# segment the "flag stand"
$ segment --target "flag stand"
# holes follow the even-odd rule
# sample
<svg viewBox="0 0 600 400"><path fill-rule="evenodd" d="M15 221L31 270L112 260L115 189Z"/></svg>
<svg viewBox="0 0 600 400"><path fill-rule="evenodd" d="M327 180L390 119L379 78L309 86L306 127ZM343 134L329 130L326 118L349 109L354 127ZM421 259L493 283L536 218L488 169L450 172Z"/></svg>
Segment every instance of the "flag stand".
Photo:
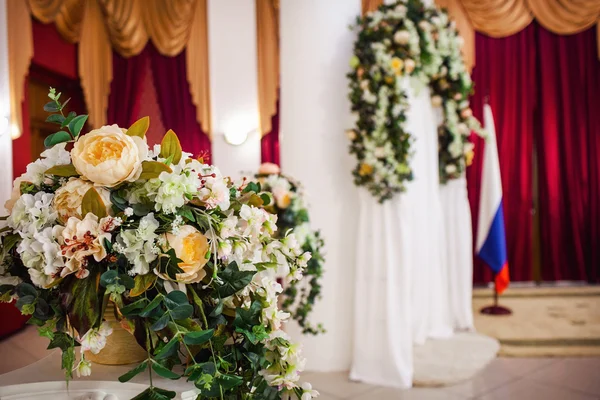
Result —
<svg viewBox="0 0 600 400"><path fill-rule="evenodd" d="M480 311L481 314L492 315L511 315L513 311L508 308L498 305L498 292L495 283L494 285L494 305L484 307ZM494 283L496 280L496 276L494 273Z"/></svg>

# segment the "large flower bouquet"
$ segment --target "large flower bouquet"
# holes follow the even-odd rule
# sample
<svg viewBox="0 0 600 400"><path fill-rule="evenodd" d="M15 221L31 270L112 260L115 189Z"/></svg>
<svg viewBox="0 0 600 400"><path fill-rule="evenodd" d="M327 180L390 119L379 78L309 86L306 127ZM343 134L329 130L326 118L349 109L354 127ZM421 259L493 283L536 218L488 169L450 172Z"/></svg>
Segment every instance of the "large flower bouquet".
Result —
<svg viewBox="0 0 600 400"><path fill-rule="evenodd" d="M305 253L310 253L311 257L303 273L304 277L302 280L295 280L283 275L284 287L282 309L290 313L292 317L303 328L303 333L316 335L325 331L321 324L314 325L310 322L308 317L313 310L315 302L321 295L321 287L320 280L323 274L324 256L323 252L324 242L319 231L311 228L309 220L309 214L303 187L298 181L280 173L279 167L274 164L266 163L260 166L259 172L256 176L263 190L272 193L273 201L263 207L269 212L277 215L277 228L276 236L284 240L286 233L292 232L299 245Z"/></svg>
<svg viewBox="0 0 600 400"><path fill-rule="evenodd" d="M443 120L439 127L440 137L440 178L442 182L458 176L464 171L465 155L471 154L472 148L467 139L472 128L480 133L480 125L472 116L467 98L472 88L470 77L464 65L460 51L462 42L446 13L433 7L424 6L420 0L400 0L393 4L382 5L375 11L358 18L354 28L359 32L354 47L354 55L350 62L352 70L348 74L352 110L356 118L356 126L346 132L351 142L349 151L357 157L357 165L353 172L355 183L360 186L364 186L381 202L392 198L394 194L405 190L406 181L412 180L413 176L410 164L412 139L405 126L408 107L406 90L411 86L417 91L430 84L433 106L442 106Z"/></svg>
<svg viewBox="0 0 600 400"><path fill-rule="evenodd" d="M89 375L91 366L83 351L100 352L111 330L102 317L109 302L113 303L121 323L147 352L147 359L118 379L123 382L146 370L168 379L185 378L196 386L199 399L243 399L310 398L318 395L307 385L299 386L299 374L304 364L297 345L279 328L286 314L278 309L278 295L283 289L265 270L284 270L292 277L300 277L311 255L302 251L292 234L276 239L277 217L260 208L269 196L261 196L259 185L236 185L214 168L182 151L176 135L170 130L160 144L149 149L144 136L150 121L145 117L126 129L108 125L80 136L87 117L65 112L59 96L52 88L45 109L53 113L47 118L62 129L45 140L48 148L15 183L13 197L7 204L9 214L1 231L1 294L5 302L16 296L16 306L38 326L40 333L50 339L49 348L60 348L67 379L76 374ZM177 394L151 385L135 399L171 399Z"/></svg>

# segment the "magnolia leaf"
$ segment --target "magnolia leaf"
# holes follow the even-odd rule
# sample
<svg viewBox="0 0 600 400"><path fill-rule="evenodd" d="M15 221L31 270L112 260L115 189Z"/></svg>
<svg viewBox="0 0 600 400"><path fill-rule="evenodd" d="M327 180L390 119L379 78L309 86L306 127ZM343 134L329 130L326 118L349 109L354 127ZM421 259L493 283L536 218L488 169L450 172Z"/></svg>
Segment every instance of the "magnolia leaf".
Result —
<svg viewBox="0 0 600 400"><path fill-rule="evenodd" d="M171 157L173 163L178 164L181 159L182 155L182 150L180 142L177 136L174 131L170 130L165 134L161 143L161 148L160 157L166 159Z"/></svg>
<svg viewBox="0 0 600 400"><path fill-rule="evenodd" d="M162 172L166 172L171 173L172 169L165 164L157 161L142 161L142 174L140 175L140 179L147 180L160 177L159 176Z"/></svg>
<svg viewBox="0 0 600 400"><path fill-rule="evenodd" d="M91 187L86 193L82 199L81 208L82 212L82 216L85 217L88 213L92 213L100 219L106 217L107 215L106 207L100 195L94 187Z"/></svg>
<svg viewBox="0 0 600 400"><path fill-rule="evenodd" d="M141 138L144 138L147 131L149 127L150 120L148 116L147 116L138 120L131 125L127 131L127 135L132 136L137 136Z"/></svg>
<svg viewBox="0 0 600 400"><path fill-rule="evenodd" d="M134 279L134 286L131 290L129 294L130 297L136 297L141 295L153 285L157 278L156 274L149 274L151 273L143 275L136 275Z"/></svg>
<svg viewBox="0 0 600 400"><path fill-rule="evenodd" d="M44 146L47 148L53 147L54 145L72 140L72 138L70 134L64 131L61 131L54 133L45 138L44 142Z"/></svg>
<svg viewBox="0 0 600 400"><path fill-rule="evenodd" d="M73 165L74 164L69 164L67 165L56 165L45 171L46 176L47 175L53 175L62 177L66 177L79 176L79 174Z"/></svg>
<svg viewBox="0 0 600 400"><path fill-rule="evenodd" d="M80 115L75 117L69 122L68 127L69 129L73 135L75 137L79 136L80 133L85 123L88 118L88 115Z"/></svg>

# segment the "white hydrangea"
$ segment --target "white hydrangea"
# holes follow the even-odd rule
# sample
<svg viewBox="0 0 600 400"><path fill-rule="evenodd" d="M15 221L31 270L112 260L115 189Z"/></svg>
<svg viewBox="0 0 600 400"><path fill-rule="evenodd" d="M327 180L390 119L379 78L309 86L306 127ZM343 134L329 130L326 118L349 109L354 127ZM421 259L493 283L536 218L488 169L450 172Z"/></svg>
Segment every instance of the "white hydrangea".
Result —
<svg viewBox="0 0 600 400"><path fill-rule="evenodd" d="M139 226L137 229L130 229L121 231L117 237L117 245L116 249L126 256L127 259L134 267L128 272L132 275L140 275L147 274L150 270L150 263L156 260L158 251L155 242L158 237L155 231L159 227L159 223L152 212L140 219Z"/></svg>
<svg viewBox="0 0 600 400"><path fill-rule="evenodd" d="M52 206L53 194L43 192L39 192L34 195L28 194L23 195L15 202L10 216L7 221L8 226L21 234L29 231L32 232L38 231L55 222L58 216L58 214Z"/></svg>
<svg viewBox="0 0 600 400"><path fill-rule="evenodd" d="M195 174L189 173L174 173L163 172L158 176L161 183L154 200L156 211L162 211L168 214L172 214L186 203L188 197L190 198L198 193L198 189L201 185L199 177Z"/></svg>
<svg viewBox="0 0 600 400"><path fill-rule="evenodd" d="M41 158L32 163L27 166L26 173L21 176L23 181L30 182L37 186L43 183L45 171L56 165L65 165L71 163L70 154L65 148L67 143L60 143L41 153Z"/></svg>
<svg viewBox="0 0 600 400"><path fill-rule="evenodd" d="M64 259L61 255L61 248L56 239L64 228L58 225L53 227L47 227L41 230L33 231L32 235L24 235L17 248L19 254L23 263L27 268L32 281L36 286L45 287L52 282L64 266Z"/></svg>

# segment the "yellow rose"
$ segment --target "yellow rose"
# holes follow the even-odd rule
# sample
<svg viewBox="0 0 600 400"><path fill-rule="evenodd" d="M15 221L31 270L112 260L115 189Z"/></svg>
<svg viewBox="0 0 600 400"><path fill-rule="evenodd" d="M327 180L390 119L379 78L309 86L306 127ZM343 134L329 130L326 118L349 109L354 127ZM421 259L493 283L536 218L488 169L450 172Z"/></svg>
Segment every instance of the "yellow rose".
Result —
<svg viewBox="0 0 600 400"><path fill-rule="evenodd" d="M371 165L364 163L363 162L360 166L359 171L359 175L361 176L365 176L369 175L373 172L373 168Z"/></svg>
<svg viewBox="0 0 600 400"><path fill-rule="evenodd" d="M469 150L465 155L466 164L467 166L471 166L472 165L475 154L473 150Z"/></svg>
<svg viewBox="0 0 600 400"><path fill-rule="evenodd" d="M206 271L203 269L207 262L206 255L209 249L208 241L205 235L192 226L188 225L181 226L177 235L171 234L165 234L170 247L174 249L177 257L183 261L178 265L184 272L176 274L176 281L184 283L199 283L206 275ZM160 275L165 279L170 279L166 276Z"/></svg>
<svg viewBox="0 0 600 400"><path fill-rule="evenodd" d="M65 224L70 217L82 218L81 211L81 205L83 197L90 188L94 187L94 185L88 181L77 178L70 178L68 182L56 191L53 201L54 208L56 209L59 216L59 220ZM110 197L110 193L107 189L100 187L95 187L95 188L102 198L107 210L107 214L111 215L112 213Z"/></svg>
<svg viewBox="0 0 600 400"><path fill-rule="evenodd" d="M148 149L145 139L135 136L128 136L117 124L96 129L80 137L75 143L71 155L73 164L78 172L85 178L97 184L108 187L113 187L124 181L132 182L139 178L142 171L142 161L147 157Z"/></svg>
<svg viewBox="0 0 600 400"><path fill-rule="evenodd" d="M400 75L402 74L402 70L404 63L401 59L397 57L393 57L391 61L391 67L394 71L396 75Z"/></svg>

